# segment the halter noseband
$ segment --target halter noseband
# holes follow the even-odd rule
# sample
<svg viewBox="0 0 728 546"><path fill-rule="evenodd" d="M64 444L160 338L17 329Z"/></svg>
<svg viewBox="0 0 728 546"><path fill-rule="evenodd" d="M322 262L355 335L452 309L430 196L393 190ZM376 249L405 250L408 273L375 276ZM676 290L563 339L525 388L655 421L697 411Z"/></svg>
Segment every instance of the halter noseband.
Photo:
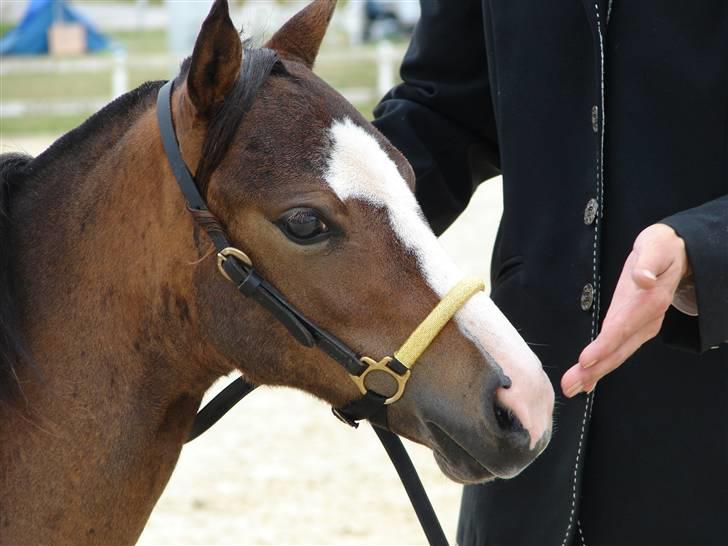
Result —
<svg viewBox="0 0 728 546"><path fill-rule="evenodd" d="M207 229L208 233L216 248L218 269L225 278L235 284L242 294L255 300L269 311L285 326L298 342L307 347L317 347L341 365L349 374L362 396L343 407L333 409L336 416L354 427L358 420L370 418L402 397L415 363L457 311L476 293L485 289L483 281L475 278L466 278L450 290L440 302L418 326L402 346L391 356L387 356L378 361L366 356L361 356L332 334L318 327L294 307L271 285L264 280L254 269L252 260L245 253L234 246L223 231ZM174 81L170 80L159 91L157 101L157 116L163 145L170 167L191 211L209 213L206 203L201 194L181 155L173 124L170 100ZM394 394L384 395L369 389L366 384L366 378L375 371L383 372L393 378L396 383Z"/></svg>

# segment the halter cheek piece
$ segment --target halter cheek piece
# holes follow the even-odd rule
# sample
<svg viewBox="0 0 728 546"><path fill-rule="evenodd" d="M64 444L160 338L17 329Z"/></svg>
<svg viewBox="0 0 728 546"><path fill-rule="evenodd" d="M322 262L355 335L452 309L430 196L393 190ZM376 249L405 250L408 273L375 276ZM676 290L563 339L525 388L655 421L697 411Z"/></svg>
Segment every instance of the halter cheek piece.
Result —
<svg viewBox="0 0 728 546"><path fill-rule="evenodd" d="M252 298L269 311L284 325L298 342L307 347L318 347L343 367L363 396L342 407L333 409L334 414L347 424L356 427L359 420L374 418L386 424L386 406L399 400L403 394L415 363L457 311L477 292L484 290L483 281L471 278L465 279L452 288L395 353L378 361L366 356L361 356L332 334L318 327L285 300L281 294L255 271L252 260L242 251L232 245L223 231L211 228L200 222L214 243L217 253L217 266L221 274L235 285L242 294ZM384 428L376 425L375 431L393 463L405 488L428 541L433 546L448 545L447 540L415 469L399 437ZM170 166L191 212L209 212L194 180L182 158L173 124L170 100L173 84L172 79L159 90L157 101L157 117L164 149ZM208 429L239 401L257 387L240 376L198 412L187 442L194 439ZM381 394L367 387L367 377L376 373L389 375L397 387L389 394Z"/></svg>

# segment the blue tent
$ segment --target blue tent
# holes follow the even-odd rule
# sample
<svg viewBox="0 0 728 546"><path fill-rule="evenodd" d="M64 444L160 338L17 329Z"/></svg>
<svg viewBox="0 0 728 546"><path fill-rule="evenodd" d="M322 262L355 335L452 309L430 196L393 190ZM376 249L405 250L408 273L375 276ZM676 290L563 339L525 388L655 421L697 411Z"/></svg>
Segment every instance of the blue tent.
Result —
<svg viewBox="0 0 728 546"><path fill-rule="evenodd" d="M87 51L91 52L105 50L112 46L111 40L96 30L90 22L69 7L66 0L30 0L28 8L19 24L0 39L0 55L19 55L48 54L48 30L54 22L77 22L83 25L86 31L86 39Z"/></svg>

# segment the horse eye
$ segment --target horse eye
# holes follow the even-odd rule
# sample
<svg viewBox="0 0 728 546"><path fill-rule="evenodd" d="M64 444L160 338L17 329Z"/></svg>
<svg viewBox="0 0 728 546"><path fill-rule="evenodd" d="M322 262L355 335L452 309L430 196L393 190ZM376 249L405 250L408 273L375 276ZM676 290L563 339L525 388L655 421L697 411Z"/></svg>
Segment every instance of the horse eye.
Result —
<svg viewBox="0 0 728 546"><path fill-rule="evenodd" d="M329 235L329 229L316 210L305 208L298 208L286 212L282 218L278 221L278 226L289 239L299 244L312 244L321 241Z"/></svg>

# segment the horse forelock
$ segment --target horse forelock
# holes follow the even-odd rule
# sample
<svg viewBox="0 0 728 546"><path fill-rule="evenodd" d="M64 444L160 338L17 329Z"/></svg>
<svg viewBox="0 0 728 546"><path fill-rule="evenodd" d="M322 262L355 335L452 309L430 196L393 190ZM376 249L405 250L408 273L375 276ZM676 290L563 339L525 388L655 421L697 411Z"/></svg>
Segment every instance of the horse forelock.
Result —
<svg viewBox="0 0 728 546"><path fill-rule="evenodd" d="M207 198L207 190L211 176L230 149L235 139L239 127L245 115L251 108L260 89L271 74L288 75L276 52L270 49L261 49L245 49L240 74L233 88L219 107L211 116L202 146L201 159L196 171L195 181L202 196ZM189 69L189 59L183 65L180 78L184 77Z"/></svg>

